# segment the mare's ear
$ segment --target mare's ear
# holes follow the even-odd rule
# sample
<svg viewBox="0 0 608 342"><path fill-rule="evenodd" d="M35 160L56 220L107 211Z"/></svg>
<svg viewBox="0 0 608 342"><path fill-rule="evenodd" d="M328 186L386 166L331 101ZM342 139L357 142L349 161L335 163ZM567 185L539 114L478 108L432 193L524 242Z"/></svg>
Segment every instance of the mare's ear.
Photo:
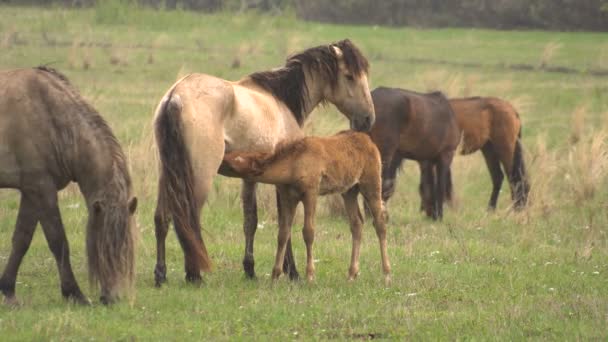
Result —
<svg viewBox="0 0 608 342"><path fill-rule="evenodd" d="M138 200L137 202L137 197L133 196L128 202L128 208L129 212L131 215L134 214L137 208Z"/></svg>
<svg viewBox="0 0 608 342"><path fill-rule="evenodd" d="M335 45L332 45L330 46L335 55L338 59L341 59L343 57L343 53L341 49Z"/></svg>

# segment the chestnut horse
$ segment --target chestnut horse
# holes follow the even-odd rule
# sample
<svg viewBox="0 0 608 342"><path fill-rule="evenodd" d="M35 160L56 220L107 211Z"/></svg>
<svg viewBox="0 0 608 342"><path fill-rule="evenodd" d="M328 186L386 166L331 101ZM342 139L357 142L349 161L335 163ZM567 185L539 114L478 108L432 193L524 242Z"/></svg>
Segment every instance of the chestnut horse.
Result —
<svg viewBox="0 0 608 342"><path fill-rule="evenodd" d="M205 74L191 74L181 79L170 88L159 103L155 116L155 136L160 155L161 172L155 220L157 244L157 262L154 273L157 286L166 280L165 243L169 220L173 220L176 232L184 252L187 281L197 282L201 280L200 272L209 270L211 265L200 231L200 211L210 191L213 177L225 169L220 167L225 153L233 150L271 152L281 140L303 137L302 126L312 111L319 103L332 102L350 121L351 127L356 130L369 130L375 117L368 85L368 62L352 42L345 40L333 44L314 47L289 57L284 67L268 71L254 73L234 83ZM245 251L243 266L248 277L255 277L253 252L253 241L257 226L257 211L254 181L243 181L242 197L244 213ZM291 278L298 278L294 266L289 269ZM289 253L286 261L292 259Z"/></svg>
<svg viewBox="0 0 608 342"><path fill-rule="evenodd" d="M382 197L385 202L394 194L396 174L404 158L421 162L428 171L423 173L425 177L425 184L432 185L428 188L422 186L420 191L429 191L426 195L430 200L425 208L426 214L434 219L441 219L443 215L443 206L444 196L448 189L449 172L451 163L460 139L460 130L448 101L442 93L438 92L423 94L401 89L380 87L371 92L376 114L376 122L370 132L371 138L379 149L382 159Z"/></svg>
<svg viewBox="0 0 608 342"><path fill-rule="evenodd" d="M307 252L307 266L306 270L308 282L314 279L313 245L315 229L314 223L317 197L334 193L342 194L346 211L350 222L352 238L352 249L348 280L353 280L359 275L359 255L363 220L357 201L358 193L362 194L373 216L375 229L379 240L385 283L390 283L390 264L387 253L386 232L381 195L381 165L380 154L368 135L359 132L345 131L329 137L307 137L278 147L274 153L232 152L225 155L224 162L236 175L252 181L277 185L282 215L279 219L278 245L272 278L277 279L281 274L288 241L291 235L291 229L297 205L302 201L304 206L304 226L302 232Z"/></svg>
<svg viewBox="0 0 608 342"><path fill-rule="evenodd" d="M481 150L491 176L493 187L488 206L490 210L495 209L505 173L510 184L511 194L514 208L518 210L525 207L530 187L527 178L521 142L521 123L518 113L509 102L495 97L472 97L470 98L455 98L449 100L459 126L463 131L463 140L461 146L461 154L466 155ZM421 188L426 188L424 177L421 177ZM451 197L451 181L449 181L449 191ZM424 173L423 167L421 165L421 172Z"/></svg>
<svg viewBox="0 0 608 342"><path fill-rule="evenodd" d="M90 283L101 286L101 302L108 303L132 292L134 280L134 226L131 219L137 204L136 198L131 196L131 182L124 154L117 140L103 118L90 106L82 98L63 75L50 68L40 67L32 69L23 69L0 72L0 166L0 188L18 189L21 193L21 200L16 224L12 239L12 248L7 264L0 280L0 290L9 304L16 304L15 285L20 264L30 245L36 226L40 222L49 246L55 258L59 272L62 296L86 305L90 302L82 293L75 279L70 262L69 248L58 205L57 192L67 186L70 181L76 181L84 197L89 214L86 241Z"/></svg>

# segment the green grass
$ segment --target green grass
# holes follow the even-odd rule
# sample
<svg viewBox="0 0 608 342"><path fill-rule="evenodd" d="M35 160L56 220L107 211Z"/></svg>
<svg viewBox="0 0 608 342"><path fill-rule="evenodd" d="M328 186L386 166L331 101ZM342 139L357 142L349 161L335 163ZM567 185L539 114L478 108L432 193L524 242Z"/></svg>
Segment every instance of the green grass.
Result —
<svg viewBox="0 0 608 342"><path fill-rule="evenodd" d="M518 340L529 338L548 340L607 339L608 314L607 165L599 165L599 178L575 170L579 156L595 152L588 141L608 125L608 78L592 76L584 71L607 67L607 34L499 31L456 29L428 30L323 25L298 21L291 14L281 17L223 13L208 15L177 11L172 13L133 9L116 18L112 14L119 1L111 1L109 5L87 10L43 9L0 6L0 70L48 63L66 74L90 102L107 118L129 156L139 202L137 219L141 237L137 255L137 297L134 303L82 308L62 301L55 264L42 234L37 232L19 273L17 293L23 305L15 310L0 306L0 335L3 340L95 340L356 339L484 339ZM491 188L488 174L480 154L455 158L454 179L459 206L447 211L443 223L427 221L418 210L417 167L408 162L400 175L398 192L390 202L389 253L393 266L393 285L383 286L378 245L370 225L366 224L361 259L361 276L354 284L346 281L350 248L350 234L346 221L332 215L326 200L321 203L315 245L318 277L314 284L269 281L276 243L276 221L272 187L263 186L260 196L260 224L256 239L257 282L246 280L240 267L244 247L238 180L217 178L210 202L203 212L204 236L216 267L200 288L185 284L181 250L173 233L169 234L167 256L169 284L158 290L152 285L155 254L153 215L157 177L151 142L151 115L160 97L178 76L195 70L234 80L251 72L279 66L289 53L349 36L371 60L371 86L388 85L423 91L439 88L451 96L489 95L502 97L516 104L524 123L524 141L533 190L531 207L520 214L511 213L508 187L505 183L496 213L485 211ZM84 243L86 212L78 190L73 186L61 194L61 208L72 251L72 263L78 280L93 300L99 295L87 289ZM0 199L0 266L6 264L18 205L18 192L1 190ZM330 134L347 126L347 122L331 105L317 110L306 128L313 134ZM573 111L585 106L584 137L577 146L568 145ZM512 70L501 65L527 64L537 66L544 60L549 66L563 66L581 71L573 74ZM301 272L304 258L300 216L294 229L294 246ZM588 178L597 192L592 198L577 195ZM543 58L546 49L553 43L560 45L549 58ZM242 67L231 69L232 60L239 57Z"/></svg>

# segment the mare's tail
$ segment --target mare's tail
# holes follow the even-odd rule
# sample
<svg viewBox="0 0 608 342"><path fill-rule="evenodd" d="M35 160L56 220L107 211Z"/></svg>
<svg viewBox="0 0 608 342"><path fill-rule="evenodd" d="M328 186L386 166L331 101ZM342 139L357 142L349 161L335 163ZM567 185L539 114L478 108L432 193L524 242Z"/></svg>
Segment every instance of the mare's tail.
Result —
<svg viewBox="0 0 608 342"><path fill-rule="evenodd" d="M521 128L520 128L515 146L511 178L512 190L514 195L515 207L517 209L522 209L527 203L528 194L530 189L523 156L523 150L521 142Z"/></svg>
<svg viewBox="0 0 608 342"><path fill-rule="evenodd" d="M159 185L160 198L165 202L160 204L169 210L172 215L177 235L185 254L187 271L199 272L200 270L211 271L211 262L201 235L200 214L194 192L195 181L190 154L185 144L183 127L181 119L182 104L178 96L173 96L173 90L171 90L164 103L161 103L160 111L157 115L155 126L155 135L159 151L161 167L161 175Z"/></svg>

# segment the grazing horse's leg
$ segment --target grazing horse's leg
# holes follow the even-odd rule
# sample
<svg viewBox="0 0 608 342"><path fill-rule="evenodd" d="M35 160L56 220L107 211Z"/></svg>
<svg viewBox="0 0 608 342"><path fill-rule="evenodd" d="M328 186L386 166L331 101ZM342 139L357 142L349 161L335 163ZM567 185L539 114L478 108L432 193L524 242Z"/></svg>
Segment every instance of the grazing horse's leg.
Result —
<svg viewBox="0 0 608 342"><path fill-rule="evenodd" d="M285 257L283 265L283 272L289 275L290 280L299 280L299 274L296 267L295 260L292 249L291 238L289 238L287 244ZM278 214L277 217L281 217L281 209L280 192L276 188L276 196L277 210Z"/></svg>
<svg viewBox="0 0 608 342"><path fill-rule="evenodd" d="M168 210L166 208L159 190L156 210L154 216L155 232L157 247L157 261L154 272L155 280L155 286L160 287L166 280L165 246L166 237L168 232L169 226Z"/></svg>
<svg viewBox="0 0 608 342"><path fill-rule="evenodd" d="M493 210L496 208L498 196L499 196L500 190L504 177L504 175L501 169L499 160L492 143L488 142L482 148L482 152L485 160L492 179L493 188L491 196L489 201L488 208L489 210Z"/></svg>
<svg viewBox="0 0 608 342"><path fill-rule="evenodd" d="M277 242L277 250L275 260L275 262L272 273L272 279L275 280L279 278L282 273L282 267L284 261L287 243L290 239L293 222L297 205L299 201L298 199L290 194L288 187L284 186L277 186L277 191L281 193L279 197L281 204L281 212L278 219L279 223L279 228Z"/></svg>
<svg viewBox="0 0 608 342"><path fill-rule="evenodd" d="M379 191L373 184L361 184L360 189L373 215L373 224L379 241L385 285L389 285L391 281L390 273L391 269L390 263L387 252L386 228L383 213L381 200L378 196Z"/></svg>
<svg viewBox="0 0 608 342"><path fill-rule="evenodd" d="M254 253L253 247L254 245L254 240L258 222L257 213L256 183L244 180L243 179L241 195L244 217L243 227L245 238L245 251L243 261L243 268L248 278L255 278Z"/></svg>
<svg viewBox="0 0 608 342"><path fill-rule="evenodd" d="M315 229L314 224L317 196L317 191L311 189L306 193L304 195L303 201L304 207L304 225L302 233L306 245L307 257L307 264L306 269L307 279L310 283L314 280L315 272L313 252L313 248Z"/></svg>
<svg viewBox="0 0 608 342"><path fill-rule="evenodd" d="M433 162L427 161L422 161L418 163L420 168L421 178L419 188L421 199L421 205L420 210L425 212L428 217L433 217L433 213L435 209L435 196L436 180L434 166Z"/></svg>
<svg viewBox="0 0 608 342"><path fill-rule="evenodd" d="M396 177L397 171L401 164L404 159L394 151L381 159L383 160L382 167L382 200L386 202L394 193L396 185Z"/></svg>
<svg viewBox="0 0 608 342"><path fill-rule="evenodd" d="M350 224L352 239L351 259L348 277L349 281L356 279L359 273L359 260L361 240L363 222L362 217L357 200L357 196L359 192L358 187L355 186L343 194L342 195L346 212L347 213ZM373 213L373 208L368 209Z"/></svg>
<svg viewBox="0 0 608 342"><path fill-rule="evenodd" d="M5 297L4 302L9 305L15 305L18 303L15 295L15 287L17 274L22 260L30 245L38 220L37 213L31 200L28 194L23 193L21 197L21 201L14 233L12 239L12 247L8 262L0 280L0 290Z"/></svg>
<svg viewBox="0 0 608 342"><path fill-rule="evenodd" d="M434 219L439 219L440 221L443 217L443 206L444 198L446 191L447 187L447 183L449 175L450 166L453 158L454 152L446 152L439 157L436 168L437 185L435 193L437 200L434 202L438 205L436 207Z"/></svg>
<svg viewBox="0 0 608 342"><path fill-rule="evenodd" d="M40 211L39 215L45 237L50 248L55 258L59 272L60 278L62 295L66 298L71 299L80 304L90 304L90 301L84 296L79 287L74 276L70 262L69 251L69 247L67 239L57 203L57 191L48 189L46 192L39 193L36 203Z"/></svg>

